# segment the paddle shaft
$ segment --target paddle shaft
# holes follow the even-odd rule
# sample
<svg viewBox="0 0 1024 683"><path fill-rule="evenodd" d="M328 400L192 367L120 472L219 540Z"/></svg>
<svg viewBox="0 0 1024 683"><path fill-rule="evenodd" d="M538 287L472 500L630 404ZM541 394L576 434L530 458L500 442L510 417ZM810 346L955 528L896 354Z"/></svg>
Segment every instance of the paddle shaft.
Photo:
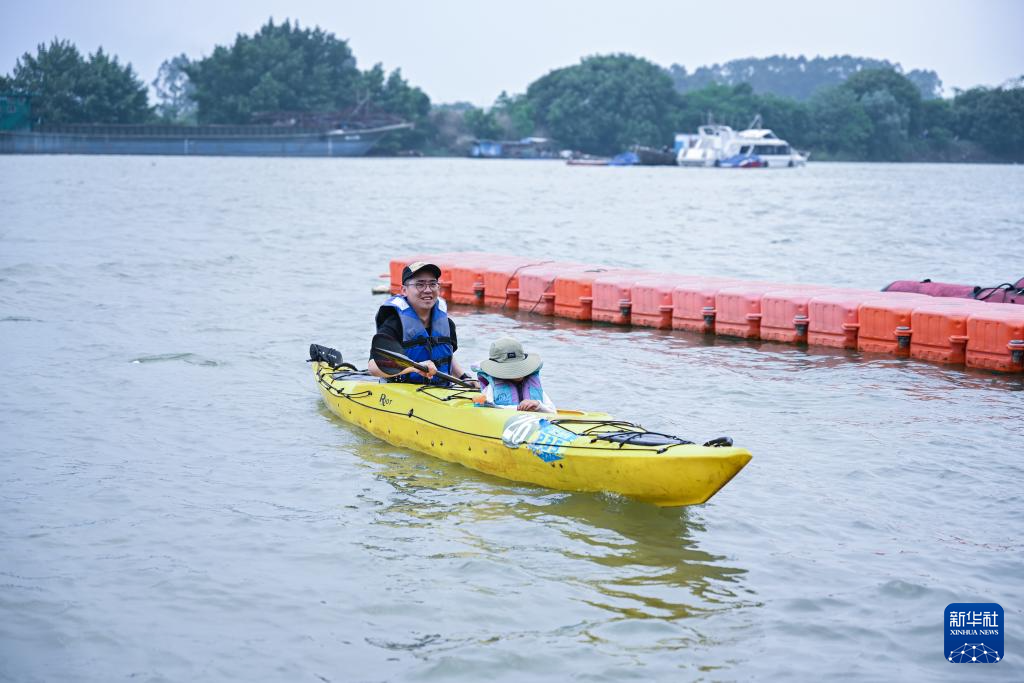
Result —
<svg viewBox="0 0 1024 683"><path fill-rule="evenodd" d="M374 347L374 353L382 355L393 360L403 367L412 368L425 375L428 373L427 367L399 353L378 347ZM477 387L467 382L441 371L436 371L435 376L462 387L470 389L477 389Z"/></svg>

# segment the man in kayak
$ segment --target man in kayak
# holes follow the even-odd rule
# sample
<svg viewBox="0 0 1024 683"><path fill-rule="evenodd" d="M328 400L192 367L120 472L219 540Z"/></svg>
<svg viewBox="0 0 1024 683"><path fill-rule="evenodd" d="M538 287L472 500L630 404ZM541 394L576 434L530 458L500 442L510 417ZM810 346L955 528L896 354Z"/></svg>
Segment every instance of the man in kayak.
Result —
<svg viewBox="0 0 1024 683"><path fill-rule="evenodd" d="M514 339L506 337L492 343L489 350L489 357L473 367L477 374L485 404L492 404L499 407L523 411L556 412L555 406L542 387L539 372L544 362L539 355L525 353L521 344Z"/></svg>
<svg viewBox="0 0 1024 683"><path fill-rule="evenodd" d="M403 268L401 294L392 297L381 306L376 315L377 334L386 335L401 345L409 358L427 367L429 373L423 374L408 367L398 374L389 374L381 370L371 357L367 369L372 375L393 381L426 384L447 384L443 379L434 377L438 371L464 379L469 377L453 357L457 344L455 324L448 316L446 302L439 297L441 268L431 263L415 262Z"/></svg>

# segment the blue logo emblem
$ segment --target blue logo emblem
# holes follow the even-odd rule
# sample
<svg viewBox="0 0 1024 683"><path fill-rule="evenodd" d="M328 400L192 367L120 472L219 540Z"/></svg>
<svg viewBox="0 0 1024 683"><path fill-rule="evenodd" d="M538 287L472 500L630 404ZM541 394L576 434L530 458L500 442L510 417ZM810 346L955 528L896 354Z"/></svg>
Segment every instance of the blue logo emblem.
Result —
<svg viewBox="0 0 1024 683"><path fill-rule="evenodd" d="M517 449L520 445L525 443L528 449L544 462L549 463L563 458L560 454L563 447L573 442L579 436L574 433L532 413L516 415L506 422L502 437L503 444L511 449Z"/></svg>
<svg viewBox="0 0 1024 683"><path fill-rule="evenodd" d="M1004 610L998 603L952 603L946 607L944 617L945 639L945 658L952 663L997 663L1004 657Z"/></svg>
<svg viewBox="0 0 1024 683"><path fill-rule="evenodd" d="M553 424L546 419L540 419L539 424L540 429L534 441L528 444L528 448L545 463L563 459L560 453L563 446L570 443L577 438L577 434Z"/></svg>

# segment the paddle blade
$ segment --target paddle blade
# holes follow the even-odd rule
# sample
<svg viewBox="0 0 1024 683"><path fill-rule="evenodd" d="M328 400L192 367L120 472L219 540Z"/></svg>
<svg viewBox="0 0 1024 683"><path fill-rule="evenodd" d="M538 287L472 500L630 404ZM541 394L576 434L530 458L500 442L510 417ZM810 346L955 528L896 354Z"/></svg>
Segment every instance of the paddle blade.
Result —
<svg viewBox="0 0 1024 683"><path fill-rule="evenodd" d="M341 352L335 349L317 344L311 344L309 352L311 362L323 362L334 368L341 367L344 363Z"/></svg>
<svg viewBox="0 0 1024 683"><path fill-rule="evenodd" d="M383 334L377 334L373 336L371 356L380 370L392 375L392 369L401 368L412 368L424 374L428 371L426 366L407 357L404 353L405 349L395 339ZM434 375L450 383L470 389L479 389L475 385L442 372L438 372Z"/></svg>
<svg viewBox="0 0 1024 683"><path fill-rule="evenodd" d="M400 373L404 368L403 366L393 360L386 357L375 357L374 359L378 368L379 369L390 376L394 376Z"/></svg>
<svg viewBox="0 0 1024 683"><path fill-rule="evenodd" d="M380 370L390 375L398 374L403 368L412 367L418 365L400 353L404 350L401 344L388 335L382 334L375 334L372 341L371 355Z"/></svg>

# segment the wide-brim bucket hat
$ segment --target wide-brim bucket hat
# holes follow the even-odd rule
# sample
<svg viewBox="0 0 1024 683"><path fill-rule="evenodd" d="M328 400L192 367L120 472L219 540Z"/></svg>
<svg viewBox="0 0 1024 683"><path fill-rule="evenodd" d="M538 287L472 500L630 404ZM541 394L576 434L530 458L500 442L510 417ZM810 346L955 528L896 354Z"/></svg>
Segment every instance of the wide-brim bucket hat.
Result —
<svg viewBox="0 0 1024 683"><path fill-rule="evenodd" d="M514 339L506 337L493 342L490 347L488 359L482 361L479 366L484 372L498 379L517 379L532 374L541 368L543 364L542 358L537 354L526 354L521 344Z"/></svg>

